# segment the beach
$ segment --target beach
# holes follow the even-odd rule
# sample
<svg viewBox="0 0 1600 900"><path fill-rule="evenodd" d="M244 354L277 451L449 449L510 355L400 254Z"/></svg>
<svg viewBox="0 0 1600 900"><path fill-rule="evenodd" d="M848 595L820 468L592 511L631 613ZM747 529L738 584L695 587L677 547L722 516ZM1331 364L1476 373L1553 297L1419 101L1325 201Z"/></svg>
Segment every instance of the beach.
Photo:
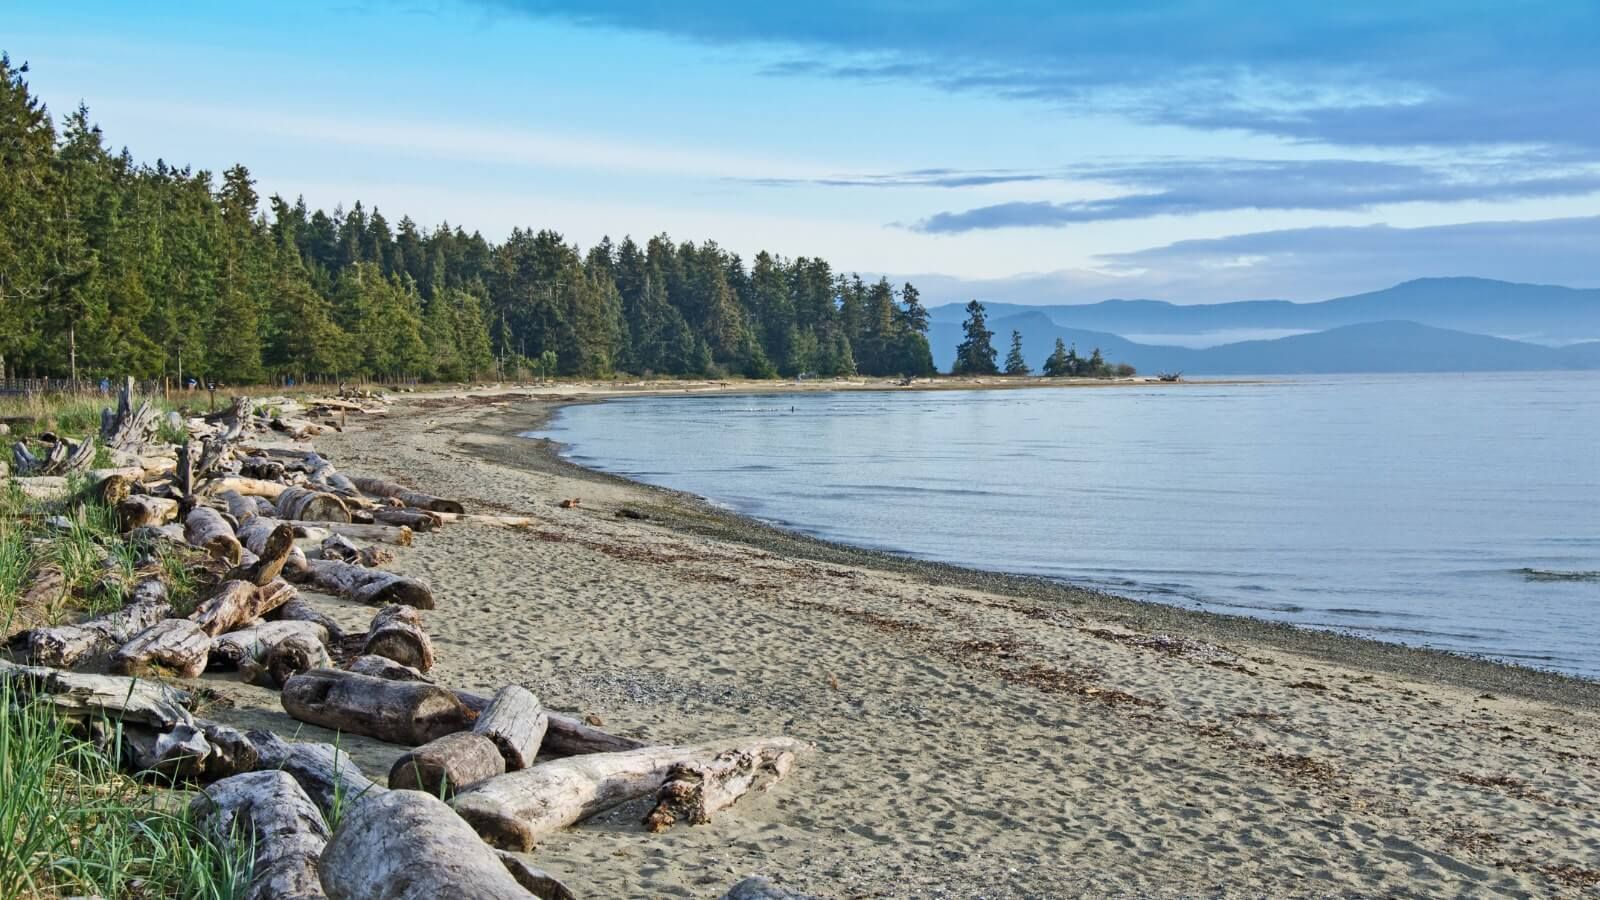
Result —
<svg viewBox="0 0 1600 900"><path fill-rule="evenodd" d="M648 805L625 805L541 844L529 857L585 897L711 897L752 872L818 897L1295 896L1579 896L1600 890L1600 685L1478 660L1140 603L1040 581L928 564L821 543L732 516L685 496L565 464L548 444L521 436L563 403L599 400L609 389L561 387L406 396L381 417L351 419L343 433L318 437L317 448L341 467L394 479L466 503L468 510L535 517L532 528L451 525L398 550L393 569L429 580L439 605L424 616L437 648L439 682L480 691L521 683L553 709L594 717L612 732L663 744L784 733L814 745L787 779L700 825L649 836L639 823ZM220 720L322 740L333 736L284 716L274 693L215 676ZM347 736L340 739L371 775L385 773L399 749ZM362 629L371 609L312 595L340 623Z"/></svg>

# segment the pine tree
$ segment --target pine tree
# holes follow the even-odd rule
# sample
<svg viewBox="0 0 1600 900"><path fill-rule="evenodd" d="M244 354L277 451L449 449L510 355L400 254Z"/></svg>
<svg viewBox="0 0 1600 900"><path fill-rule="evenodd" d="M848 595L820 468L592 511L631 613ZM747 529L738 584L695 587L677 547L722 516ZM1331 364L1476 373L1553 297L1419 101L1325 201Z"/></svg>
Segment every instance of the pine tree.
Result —
<svg viewBox="0 0 1600 900"><path fill-rule="evenodd" d="M1022 336L1019 330L1013 330L1010 347L1005 364L1004 374L1008 376L1026 376L1032 373L1024 358L1022 346Z"/></svg>
<svg viewBox="0 0 1600 900"><path fill-rule="evenodd" d="M1095 346L1087 365L1087 374L1096 377L1104 377L1109 374L1107 366L1099 348Z"/></svg>
<svg viewBox="0 0 1600 900"><path fill-rule="evenodd" d="M963 326L965 338L958 346L956 358L952 371L956 375L996 375L999 371L996 361L997 353L991 342L994 333L987 329L985 307L975 299L966 306L967 318Z"/></svg>
<svg viewBox="0 0 1600 900"><path fill-rule="evenodd" d="M1058 337L1055 341L1054 350L1043 365L1042 374L1048 377L1063 377L1071 374L1071 367L1066 348L1062 339Z"/></svg>

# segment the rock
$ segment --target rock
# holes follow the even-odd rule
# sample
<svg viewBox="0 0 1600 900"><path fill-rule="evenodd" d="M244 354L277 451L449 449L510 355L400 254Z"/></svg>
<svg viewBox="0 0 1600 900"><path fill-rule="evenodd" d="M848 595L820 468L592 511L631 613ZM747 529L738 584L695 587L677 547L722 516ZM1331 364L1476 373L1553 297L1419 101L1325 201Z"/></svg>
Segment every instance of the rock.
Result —
<svg viewBox="0 0 1600 900"><path fill-rule="evenodd" d="M758 876L749 876L736 884L719 900L816 900L812 896L795 892L776 886L768 879Z"/></svg>

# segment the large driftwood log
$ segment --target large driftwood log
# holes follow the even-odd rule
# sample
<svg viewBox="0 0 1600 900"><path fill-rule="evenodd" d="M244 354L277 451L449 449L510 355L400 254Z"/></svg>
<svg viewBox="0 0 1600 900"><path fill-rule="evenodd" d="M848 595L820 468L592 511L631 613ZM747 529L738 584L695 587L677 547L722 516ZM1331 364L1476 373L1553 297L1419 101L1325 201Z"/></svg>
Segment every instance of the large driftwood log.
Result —
<svg viewBox="0 0 1600 900"><path fill-rule="evenodd" d="M247 497L233 490L223 490L219 495L225 504L229 513L242 528L243 523L259 514L259 508L254 498Z"/></svg>
<svg viewBox="0 0 1600 900"><path fill-rule="evenodd" d="M294 589L281 579L275 579L261 587L247 581L238 579L225 582L218 586L209 597L198 605L190 618L198 623L208 636L213 637L236 629L274 610L296 595Z"/></svg>
<svg viewBox="0 0 1600 900"><path fill-rule="evenodd" d="M314 525L295 523L297 536L319 541L325 540L329 535L340 535L356 539L378 541L407 547L412 543L413 533L411 529L401 526L349 523L319 523Z"/></svg>
<svg viewBox="0 0 1600 900"><path fill-rule="evenodd" d="M232 566L239 566L242 546L228 523L217 511L205 506L195 506L184 519L185 540L191 545L205 549L209 555Z"/></svg>
<svg viewBox="0 0 1600 900"><path fill-rule="evenodd" d="M240 774L214 783L190 803L190 814L214 840L225 843L242 841L255 849L249 887L244 896L245 900L313 900L324 897L317 865L331 834L320 810L291 775L276 770Z"/></svg>
<svg viewBox="0 0 1600 900"><path fill-rule="evenodd" d="M504 758L506 771L516 771L533 765L549 724L549 720L538 698L529 691L517 685L510 685L501 689L485 711L480 714L474 726L474 731L489 738Z"/></svg>
<svg viewBox="0 0 1600 900"><path fill-rule="evenodd" d="M373 516L376 522L384 524L409 527L415 532L421 533L430 532L442 524L437 514L428 511L411 508L380 508L373 511Z"/></svg>
<svg viewBox="0 0 1600 900"><path fill-rule="evenodd" d="M433 684L433 680L416 669L385 657L373 655L361 655L352 660L345 666L346 670L359 674L396 681L417 681Z"/></svg>
<svg viewBox="0 0 1600 900"><path fill-rule="evenodd" d="M147 443L153 440L158 430L160 415L149 399L142 400L137 406L133 406L133 379L127 377L119 393L118 409L114 412L108 409L102 411L100 436L105 446L125 452L139 453Z"/></svg>
<svg viewBox="0 0 1600 900"><path fill-rule="evenodd" d="M287 523L279 522L262 537L253 542L261 549L250 548L251 561L241 560L241 564L233 576L248 581L259 586L267 584L282 573L296 549L293 530ZM250 523L261 517L252 517L241 524L240 531L254 535L260 532L260 527L250 527Z"/></svg>
<svg viewBox="0 0 1600 900"><path fill-rule="evenodd" d="M51 703L58 712L73 718L95 719L102 717L147 725L167 731L178 724L194 724L186 707L188 695L154 680L67 672L36 666L22 666L0 660L0 675L22 698L37 698Z"/></svg>
<svg viewBox="0 0 1600 900"><path fill-rule="evenodd" d="M470 897L476 900L524 900L535 896L517 882L496 854L437 798L415 791L400 790L368 798L350 810L321 855L322 884L330 900L430 900L437 897Z"/></svg>
<svg viewBox="0 0 1600 900"><path fill-rule="evenodd" d="M294 597L269 614L269 618L309 622L319 625L326 630L328 647L340 646L344 640L344 631L333 619L315 608L303 598Z"/></svg>
<svg viewBox="0 0 1600 900"><path fill-rule="evenodd" d="M280 688L292 677L314 669L331 667L332 663L325 645L310 635L298 634L288 636L270 647L263 659L252 659L241 665L241 675L248 683Z"/></svg>
<svg viewBox="0 0 1600 900"><path fill-rule="evenodd" d="M423 672L430 670L434 662L433 644L423 628L420 614L412 607L395 604L383 608L373 617L362 653L385 657Z"/></svg>
<svg viewBox="0 0 1600 900"><path fill-rule="evenodd" d="M374 496L398 500L407 506L435 512L460 514L465 511L462 505L456 501L438 498L424 493L413 491L402 486L379 479L358 477L351 479L356 487L363 492Z"/></svg>
<svg viewBox="0 0 1600 900"><path fill-rule="evenodd" d="M712 759L680 764L669 770L665 783L657 793L657 805L643 822L649 831L656 833L668 830L677 822L686 821L693 825L708 824L713 814L732 805L753 789L766 790L787 775L796 760L796 751L789 749L773 748L729 749Z"/></svg>
<svg viewBox="0 0 1600 900"><path fill-rule="evenodd" d="M262 497L272 501L288 490L288 486L280 482L237 476L227 476L212 480L206 486L206 492L213 494L231 491L247 497Z"/></svg>
<svg viewBox="0 0 1600 900"><path fill-rule="evenodd" d="M385 571L365 568L334 560L309 560L305 578L306 583L326 592L371 605L399 604L422 609L433 609L435 605L431 590L424 582Z"/></svg>
<svg viewBox="0 0 1600 900"><path fill-rule="evenodd" d="M619 753L588 754L552 761L487 780L453 798L450 805L493 846L526 852L547 834L625 802L647 796L659 790L674 767L709 762L730 751L759 755L784 752L797 753L804 749L802 742L785 736L728 741L692 746L657 746Z"/></svg>
<svg viewBox="0 0 1600 900"><path fill-rule="evenodd" d="M392 789L420 790L434 796L447 798L476 783L506 772L506 764L494 742L485 736L474 732L457 732L445 735L418 747L401 756L393 765L388 776L388 786Z"/></svg>
<svg viewBox="0 0 1600 900"><path fill-rule="evenodd" d="M331 493L308 490L304 488L291 487L280 494L276 499L276 505L280 518L303 521L350 523L350 512L338 496Z"/></svg>
<svg viewBox="0 0 1600 900"><path fill-rule="evenodd" d="M147 495L131 495L117 504L116 513L119 532L128 532L143 526L159 526L175 520L178 512L178 502L175 500Z"/></svg>
<svg viewBox="0 0 1600 900"><path fill-rule="evenodd" d="M31 663L58 668L71 668L92 657L107 653L126 643L140 632L170 615L171 609L164 584L157 579L146 579L135 587L126 606L121 609L75 625L66 625L34 629L29 635L28 652Z"/></svg>
<svg viewBox="0 0 1600 900"><path fill-rule="evenodd" d="M195 678L204 671L211 642L210 636L197 624L187 619L166 618L141 632L113 653L110 662L110 670L118 675L143 676L167 673L184 678Z"/></svg>
<svg viewBox="0 0 1600 900"><path fill-rule="evenodd" d="M539 524L539 520L533 517L525 516L485 514L459 514L436 512L442 523L447 524L454 523L483 525L493 527L517 528L533 526Z"/></svg>
<svg viewBox="0 0 1600 900"><path fill-rule="evenodd" d="M124 749L128 767L136 773L158 777L169 782L206 783L257 769L259 757L255 747L243 734L232 728L213 721L197 720L195 725L178 725L163 733L141 726L126 726L123 730Z"/></svg>
<svg viewBox="0 0 1600 900"><path fill-rule="evenodd" d="M269 648L291 635L304 634L320 642L325 642L329 639L326 629L318 623L309 621L279 620L255 623L247 627L219 635L213 639L210 654L210 667L216 669L236 669L246 658L265 659Z"/></svg>
<svg viewBox="0 0 1600 900"><path fill-rule="evenodd" d="M298 579L305 573L306 559L304 552L294 543L294 527L289 523L259 513L239 520L236 532L243 546L259 559L270 560L278 553L284 553L283 561L278 573L285 577ZM290 529L287 538L287 549L283 550L284 535L279 533L282 528ZM270 570L271 563L261 563L262 568ZM257 577L263 573L255 573Z"/></svg>
<svg viewBox="0 0 1600 900"><path fill-rule="evenodd" d="M323 813L333 819L359 801L384 793L387 789L372 782L348 755L331 743L289 742L269 731L251 730L245 734L257 750L261 768L283 770L294 778Z"/></svg>
<svg viewBox="0 0 1600 900"><path fill-rule="evenodd" d="M591 726L574 717L546 711L548 726L539 751L555 756L572 756L597 753L622 752L639 749L646 746L642 741L614 735ZM468 709L481 716L489 707L491 698L458 688L455 693Z"/></svg>
<svg viewBox="0 0 1600 900"><path fill-rule="evenodd" d="M494 852L518 883L540 900L576 900L576 895L560 881L545 871L533 866L521 857L497 848Z"/></svg>
<svg viewBox="0 0 1600 900"><path fill-rule="evenodd" d="M424 744L446 734L467 729L473 717L450 690L428 683L393 681L332 669L316 669L293 677L285 684L281 699L284 709L295 719L328 728L372 737L392 743L413 746Z"/></svg>

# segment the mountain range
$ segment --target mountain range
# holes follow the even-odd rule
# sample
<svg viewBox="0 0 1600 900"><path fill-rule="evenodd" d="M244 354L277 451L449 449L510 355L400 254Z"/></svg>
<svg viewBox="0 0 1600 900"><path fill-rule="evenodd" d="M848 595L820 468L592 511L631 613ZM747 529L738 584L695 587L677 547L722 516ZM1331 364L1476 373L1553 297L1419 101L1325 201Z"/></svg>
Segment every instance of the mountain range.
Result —
<svg viewBox="0 0 1600 900"><path fill-rule="evenodd" d="M1312 303L1269 300L1183 306L1154 300L1112 300L1086 305L1044 306L986 303L995 345L1003 358L1012 329L1022 333L1025 359L1037 370L1058 338L1086 355L1097 346L1108 361L1129 363L1143 372L1180 371L1192 374L1316 374L1367 372L1507 371L1600 369L1600 290L1521 284L1470 278L1435 278L1408 282L1380 291ZM930 309L930 338L936 365L945 370L952 364L966 314L963 303Z"/></svg>

